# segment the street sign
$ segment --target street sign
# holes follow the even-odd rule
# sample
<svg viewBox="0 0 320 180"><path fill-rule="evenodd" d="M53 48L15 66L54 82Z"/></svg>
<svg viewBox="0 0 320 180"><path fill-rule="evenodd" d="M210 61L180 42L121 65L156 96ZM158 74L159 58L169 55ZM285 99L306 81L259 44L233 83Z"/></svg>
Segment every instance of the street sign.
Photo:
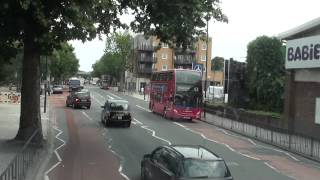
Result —
<svg viewBox="0 0 320 180"><path fill-rule="evenodd" d="M203 64L193 63L192 65L192 69L197 71L201 73L202 76L203 70Z"/></svg>

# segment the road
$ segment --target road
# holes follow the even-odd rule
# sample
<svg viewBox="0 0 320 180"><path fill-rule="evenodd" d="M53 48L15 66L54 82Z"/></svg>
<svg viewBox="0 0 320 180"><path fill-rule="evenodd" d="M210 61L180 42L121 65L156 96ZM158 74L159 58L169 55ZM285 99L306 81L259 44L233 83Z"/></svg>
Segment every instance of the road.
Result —
<svg viewBox="0 0 320 180"><path fill-rule="evenodd" d="M54 129L56 135L55 142L55 152L51 158L44 176L46 180L74 180L127 179L136 180L140 179L140 162L144 154L150 153L155 148L161 145L176 144L188 144L205 146L225 159L235 179L240 180L267 180L306 179L311 180L320 178L320 164L314 162L267 145L263 144L215 127L200 121L191 122L173 122L149 111L147 102L125 95L115 92L102 90L96 87L86 87L91 91L92 101L91 109L74 109L65 107L65 100L67 93L60 95L52 95L49 99L53 113ZM134 119L130 128L116 127L104 127L100 122L101 105L103 105L106 99L124 99L129 101Z"/></svg>

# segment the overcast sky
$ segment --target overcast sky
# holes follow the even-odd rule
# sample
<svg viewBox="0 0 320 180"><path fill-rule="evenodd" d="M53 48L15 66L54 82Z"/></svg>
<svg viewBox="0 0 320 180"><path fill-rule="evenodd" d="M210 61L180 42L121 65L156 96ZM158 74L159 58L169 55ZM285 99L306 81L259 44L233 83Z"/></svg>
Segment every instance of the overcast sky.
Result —
<svg viewBox="0 0 320 180"><path fill-rule="evenodd" d="M221 0L222 2L221 6L224 13L228 16L229 20L228 24L219 23L211 21L209 24L209 36L213 38L212 57L221 56L225 58L233 58L237 60L244 61L246 56L247 44L258 36L264 35L275 36L282 32L286 31L320 16L319 10L320 4L320 0ZM83 43L80 41L72 41L71 43L75 49L76 56L80 61L80 70L91 71L92 64L102 56L105 45L105 42L97 39L90 42ZM122 19L127 23L133 18L129 16L124 16Z"/></svg>

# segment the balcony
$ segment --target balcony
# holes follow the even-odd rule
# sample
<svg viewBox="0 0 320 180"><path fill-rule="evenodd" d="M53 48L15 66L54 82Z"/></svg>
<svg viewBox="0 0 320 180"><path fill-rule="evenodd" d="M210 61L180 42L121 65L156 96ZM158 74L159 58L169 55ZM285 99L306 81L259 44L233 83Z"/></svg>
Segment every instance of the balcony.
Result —
<svg viewBox="0 0 320 180"><path fill-rule="evenodd" d="M151 73L157 71L157 69L155 68L151 68L147 67L145 68L140 68L136 69L138 70L138 73L143 74L153 74Z"/></svg>
<svg viewBox="0 0 320 180"><path fill-rule="evenodd" d="M186 55L178 55L177 57L177 54L174 58L174 64L179 65L189 65L196 62L196 60L194 56Z"/></svg>
<svg viewBox="0 0 320 180"><path fill-rule="evenodd" d="M154 51L155 47L151 45L141 44L139 44L136 48L137 50L144 51Z"/></svg>
<svg viewBox="0 0 320 180"><path fill-rule="evenodd" d="M147 56L143 57L139 56L141 57L138 57L138 62L143 63L157 63L157 57Z"/></svg>

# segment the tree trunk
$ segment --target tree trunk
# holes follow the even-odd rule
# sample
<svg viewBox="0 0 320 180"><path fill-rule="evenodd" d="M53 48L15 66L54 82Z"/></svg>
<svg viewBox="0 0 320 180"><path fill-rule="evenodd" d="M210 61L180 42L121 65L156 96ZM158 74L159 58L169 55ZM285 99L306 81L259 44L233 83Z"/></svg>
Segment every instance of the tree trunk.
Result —
<svg viewBox="0 0 320 180"><path fill-rule="evenodd" d="M17 140L26 141L33 135L35 131L39 130L38 131L32 141L32 142L36 143L41 144L43 139L41 122L40 105L40 55L39 48L38 44L34 42L34 36L30 36L25 38L24 43L24 52L22 72L21 102L21 107L19 128L18 132L15 138Z"/></svg>

